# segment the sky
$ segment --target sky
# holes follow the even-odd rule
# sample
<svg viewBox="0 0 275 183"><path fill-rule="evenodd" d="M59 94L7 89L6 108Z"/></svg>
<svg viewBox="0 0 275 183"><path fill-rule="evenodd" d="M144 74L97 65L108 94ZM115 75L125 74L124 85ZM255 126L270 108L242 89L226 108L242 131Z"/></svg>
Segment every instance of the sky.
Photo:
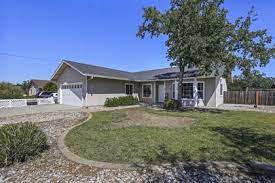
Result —
<svg viewBox="0 0 275 183"><path fill-rule="evenodd" d="M165 37L152 39L148 37L142 40L136 37L139 26L142 22L143 7L151 6L155 6L159 9L164 10L169 7L169 0L61 0L49 0L45 1L29 0L0 0L0 81L6 81L14 83L19 83L25 80L36 79L50 79L55 70L63 59L129 71L136 71L160 68L169 66L166 56ZM240 16L245 16L253 5L258 15L258 20L253 27L258 29L267 28L269 34L273 36L275 41L275 23L274 19L275 15L275 0L226 0L224 6L229 9L229 17L231 21ZM268 76L275 76L275 61L271 60L270 64L267 67L259 69ZM238 74L237 70L234 74Z"/></svg>

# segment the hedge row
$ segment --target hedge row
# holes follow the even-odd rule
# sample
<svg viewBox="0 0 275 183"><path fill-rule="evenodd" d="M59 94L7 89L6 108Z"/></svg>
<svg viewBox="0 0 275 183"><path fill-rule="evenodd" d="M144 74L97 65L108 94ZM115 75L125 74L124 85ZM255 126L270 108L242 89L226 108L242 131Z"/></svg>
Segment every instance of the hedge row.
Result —
<svg viewBox="0 0 275 183"><path fill-rule="evenodd" d="M123 96L125 97L121 97L107 98L104 105L104 106L109 107L125 106L130 105L137 105L139 102L137 97L129 96Z"/></svg>

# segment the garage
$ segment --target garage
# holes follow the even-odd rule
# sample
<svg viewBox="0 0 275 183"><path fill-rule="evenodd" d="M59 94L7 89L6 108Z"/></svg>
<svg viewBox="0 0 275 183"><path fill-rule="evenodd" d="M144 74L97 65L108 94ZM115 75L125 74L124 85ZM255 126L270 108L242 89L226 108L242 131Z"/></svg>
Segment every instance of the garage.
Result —
<svg viewBox="0 0 275 183"><path fill-rule="evenodd" d="M74 106L83 106L82 96L82 90L83 84L81 83L67 83L69 84L64 84L61 86L60 99L60 103L63 104Z"/></svg>

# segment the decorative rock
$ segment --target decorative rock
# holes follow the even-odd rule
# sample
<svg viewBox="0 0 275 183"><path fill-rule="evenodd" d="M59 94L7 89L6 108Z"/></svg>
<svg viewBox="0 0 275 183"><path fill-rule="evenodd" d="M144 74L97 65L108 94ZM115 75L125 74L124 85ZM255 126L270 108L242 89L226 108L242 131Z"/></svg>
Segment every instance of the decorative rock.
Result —
<svg viewBox="0 0 275 183"><path fill-rule="evenodd" d="M10 122L22 122L19 120L35 122L39 121L41 122L36 124L45 132L48 137L48 142L50 147L51 148L35 159L23 163L19 163L8 167L0 168L0 182L80 182L138 182L188 182L192 183L201 182L209 183L228 182L245 182L249 183L262 182L275 182L275 176L261 176L245 175L234 165L229 164L225 162L220 162L218 166L211 162L205 163L200 163L192 162L184 163L173 166L159 166L149 167L139 170L130 171L115 169L117 170L101 169L75 163L70 161L63 156L57 146L57 139L65 130L72 126L81 122L87 117L87 113L77 112L59 112L60 116L56 113L46 113L39 115L34 115L20 116L20 118L10 118L0 119L0 122L5 120L5 123Z"/></svg>

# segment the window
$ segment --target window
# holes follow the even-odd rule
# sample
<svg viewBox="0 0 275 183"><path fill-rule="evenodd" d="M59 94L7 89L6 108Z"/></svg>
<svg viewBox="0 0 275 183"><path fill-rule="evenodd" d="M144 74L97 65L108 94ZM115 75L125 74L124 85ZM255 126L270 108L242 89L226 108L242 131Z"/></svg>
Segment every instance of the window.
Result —
<svg viewBox="0 0 275 183"><path fill-rule="evenodd" d="M204 99L204 83L198 83L198 88L197 86L198 92L198 99Z"/></svg>
<svg viewBox="0 0 275 183"><path fill-rule="evenodd" d="M172 85L172 98L175 99L176 99L176 95L175 91L176 87L175 89L176 85L174 82Z"/></svg>
<svg viewBox="0 0 275 183"><path fill-rule="evenodd" d="M188 99L193 99L194 97L194 92L195 92L193 87L194 85L194 83L192 82L190 83L183 83L183 98ZM198 82L197 85L197 91L198 99L202 99L203 101L204 97L204 83L202 82Z"/></svg>
<svg viewBox="0 0 275 183"><path fill-rule="evenodd" d="M142 85L142 97L145 98L151 98L152 96L152 85L150 84L144 84L146 85Z"/></svg>
<svg viewBox="0 0 275 183"><path fill-rule="evenodd" d="M223 95L223 84L220 84L220 95Z"/></svg>
<svg viewBox="0 0 275 183"><path fill-rule="evenodd" d="M183 98L189 99L193 99L193 83L183 83L183 89L182 87L183 91Z"/></svg>
<svg viewBox="0 0 275 183"><path fill-rule="evenodd" d="M125 93L128 95L132 95L133 93L133 84L126 84L125 87Z"/></svg>

